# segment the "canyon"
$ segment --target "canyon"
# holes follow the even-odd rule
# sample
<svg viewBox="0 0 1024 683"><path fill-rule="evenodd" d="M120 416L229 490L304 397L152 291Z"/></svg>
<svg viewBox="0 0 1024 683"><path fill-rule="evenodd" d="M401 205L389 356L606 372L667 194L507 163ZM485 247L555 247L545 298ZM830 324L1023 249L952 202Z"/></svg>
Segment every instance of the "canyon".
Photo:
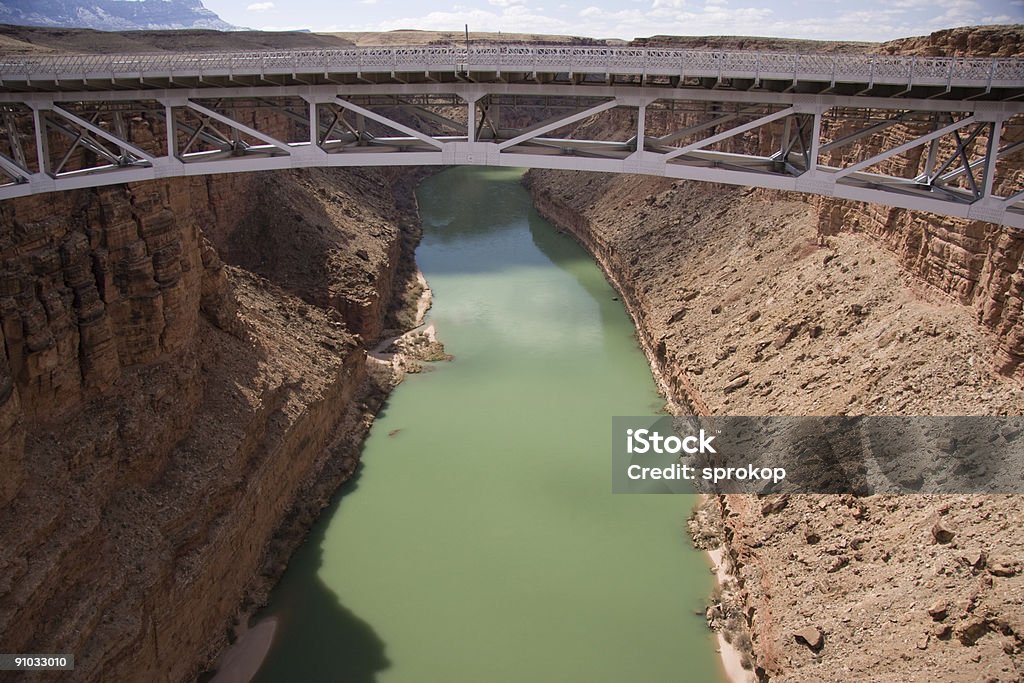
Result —
<svg viewBox="0 0 1024 683"><path fill-rule="evenodd" d="M887 247L864 235L840 233L819 247L817 218L806 202L745 190L658 181L530 171L529 183L540 212L579 240L605 268L637 323L638 334L673 413L744 415L918 414L1018 414L1024 406L1018 381L991 372L998 345L994 335L981 333L970 309L926 288ZM732 576L708 612L709 622L746 646L749 667L765 679L940 680L1016 680L1020 666L1020 566L1022 505L1019 496L806 496L716 496L705 502L690 527L701 548L723 545ZM825 645L815 651L794 635L806 628L820 629ZM953 544L936 543L931 530L938 522L958 533ZM948 600L949 614L937 623L926 610ZM1010 570L997 577L987 567L979 558ZM664 229L684 215L684 229Z"/></svg>
<svg viewBox="0 0 1024 683"><path fill-rule="evenodd" d="M0 209L4 226L3 331L5 345L2 468L5 473L0 528L0 639L11 652L56 648L80 653L75 680L137 680L154 671L167 681L189 678L226 642L228 624L245 598L257 601L339 483L354 471L359 442L393 377L367 361L366 348L389 328L409 326L409 306L420 294L411 255L419 232L409 178L380 172L308 172L176 180L8 202Z"/></svg>
<svg viewBox="0 0 1024 683"><path fill-rule="evenodd" d="M0 204L0 472L0 639L6 651L58 650L80 653L73 680L185 680L195 677L230 639L230 627L259 604L333 491L357 468L359 444L396 375L366 353L381 339L411 327L420 290L413 255L420 234L412 191L419 172L369 169L293 171L177 179L20 199ZM531 171L526 180L539 211L586 246L621 294L671 410L701 414L1022 414L1024 370L1024 237L1011 229L852 203L646 177ZM871 676L875 680L1019 680L1023 669L1024 505L1018 496L964 497L714 497L705 502L690 525L700 545L723 548L731 576L708 610L709 623L725 632L761 679L797 681ZM960 29L878 46L837 46L906 54L1023 55L1020 29ZM771 147L777 141L750 134L735 144Z"/></svg>
<svg viewBox="0 0 1024 683"><path fill-rule="evenodd" d="M639 177L533 170L526 181L541 214L580 241L605 269L633 316L639 337L672 412L684 414L787 415L871 414L914 415L1019 415L1024 408L1021 324L1024 236L1011 229L869 205L776 192ZM956 496L716 496L706 500L688 525L699 547L722 548L728 577L707 612L708 621L734 645L757 680L1016 681L1024 670L1021 599L1024 505L1019 496L965 495ZM957 29L875 48L910 54L1021 54L1021 30ZM751 134L736 145L771 149L776 141ZM589 123L615 130L615 120ZM935 530L955 529L949 539Z"/></svg>

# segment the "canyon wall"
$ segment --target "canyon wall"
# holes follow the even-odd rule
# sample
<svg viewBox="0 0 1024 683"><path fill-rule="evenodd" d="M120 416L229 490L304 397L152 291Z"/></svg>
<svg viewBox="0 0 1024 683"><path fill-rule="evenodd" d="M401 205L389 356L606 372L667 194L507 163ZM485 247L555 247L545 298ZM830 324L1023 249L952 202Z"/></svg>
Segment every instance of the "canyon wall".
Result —
<svg viewBox="0 0 1024 683"><path fill-rule="evenodd" d="M1024 238L1012 229L864 204L775 192L655 178L534 170L525 179L540 212L590 250L622 294L661 388L677 410L711 414L757 415L770 414L1024 415L1021 319ZM707 611L708 622L738 648L744 663L762 681L872 680L879 681L1018 681L1024 673L1024 632L1018 595L1024 583L1024 505L1018 496L872 496L711 496L690 526L701 548L722 545L729 577ZM974 50L1001 56L1021 54L1021 31L1014 29L959 29L876 49L925 54ZM732 149L759 152L778 148L772 131L757 130L731 140ZM610 116L583 123L586 133L621 134L632 123ZM850 152L863 155L902 143L906 131L892 130ZM1021 163L1013 157L1003 168L1006 183L1020 183ZM910 158L887 170L915 174L922 159ZM652 118L652 135L686 123Z"/></svg>
<svg viewBox="0 0 1024 683"><path fill-rule="evenodd" d="M995 338L996 344L989 361L996 372L1024 380L1024 246L1024 232L1007 227L886 207L814 198L811 203L817 208L820 235L831 235L847 231L855 231L870 235L899 257L904 267L922 282L956 302L971 307L974 319Z"/></svg>
<svg viewBox="0 0 1024 683"><path fill-rule="evenodd" d="M863 203L815 198L810 200L818 215L820 234L829 235L844 231L859 231L871 236L897 255L906 269L927 285L972 308L975 319L996 338L996 345L991 361L994 371L1024 380L1024 267L1024 232L983 222L945 217ZM924 56L1024 57L1024 27L968 27L939 31L927 36L897 40L877 46L874 51L890 54ZM843 149L849 158L864 158L872 153L899 145L909 140L907 127L897 126ZM1006 197L1024 184L1024 158L1014 153L998 163L995 193ZM922 146L877 166L882 172L911 178L924 170L927 146ZM1024 134L1018 122L1002 131L1001 147L1020 141ZM940 160L956 151L950 140L938 147ZM980 134L975 143L980 150L987 142L987 133ZM833 132L839 137L850 131L839 128ZM825 163L832 161L831 154L823 157Z"/></svg>
<svg viewBox="0 0 1024 683"><path fill-rule="evenodd" d="M411 253L419 236L409 180L394 172L314 171L178 179L32 197L0 204L0 329L4 341L0 367L0 650L8 652L74 652L77 669L67 680L182 680L194 675L221 646L243 596L273 578L315 514L356 464L357 445L385 388L368 367L364 348L388 327L403 325L398 309L417 292Z"/></svg>
<svg viewBox="0 0 1024 683"><path fill-rule="evenodd" d="M821 237L816 212L802 199L776 196L765 202L764 193L650 177L531 171L526 178L540 212L585 245L608 273L638 325L638 335L663 390L677 410L733 415L926 414L1024 414L1024 395L1017 381L990 371L997 340L978 326L972 310L923 284L885 245L856 231ZM733 642L762 681L862 680L885 681L1018 680L1024 668L1024 629L1016 596L1024 583L1019 557L1024 551L1024 505L1018 496L936 496L868 497L806 495L785 497L717 496L701 512L693 534L705 548L722 543L732 576L710 606L707 619ZM935 528L954 531L954 542L936 542Z"/></svg>

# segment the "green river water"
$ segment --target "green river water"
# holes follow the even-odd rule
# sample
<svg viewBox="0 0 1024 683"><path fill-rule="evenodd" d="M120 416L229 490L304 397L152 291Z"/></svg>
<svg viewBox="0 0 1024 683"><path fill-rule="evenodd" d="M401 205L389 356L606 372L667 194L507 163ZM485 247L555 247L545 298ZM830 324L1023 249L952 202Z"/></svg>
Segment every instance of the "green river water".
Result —
<svg viewBox="0 0 1024 683"><path fill-rule="evenodd" d="M455 360L409 378L393 392L366 441L358 476L346 485L293 558L263 615L278 618L278 634L256 681L335 681L343 683L718 682L723 680L713 638L700 616L713 582L703 557L688 544L684 527L693 498L674 495L611 495L611 416L656 413L663 404L633 335L632 323L597 266L578 245L538 216L516 170L455 168L426 180L417 193L425 232L416 257L435 294L429 320Z"/></svg>

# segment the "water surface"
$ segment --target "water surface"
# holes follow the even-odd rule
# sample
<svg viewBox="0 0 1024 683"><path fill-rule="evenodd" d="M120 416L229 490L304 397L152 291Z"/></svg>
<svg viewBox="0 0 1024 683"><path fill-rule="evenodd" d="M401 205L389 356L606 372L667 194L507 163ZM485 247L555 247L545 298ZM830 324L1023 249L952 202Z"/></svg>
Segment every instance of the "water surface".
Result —
<svg viewBox="0 0 1024 683"><path fill-rule="evenodd" d="M519 181L521 170L455 168L428 179L418 193L425 234L416 257L435 294L429 318L454 361L434 365L434 371L410 377L393 393L366 442L358 478L346 486L296 554L265 612L280 619L275 644L256 680L404 683L644 682L720 682L715 643L699 615L713 584L703 557L689 545L683 529L692 500L685 496L613 496L610 492L611 416L650 414L662 406L627 314L589 255L539 217Z"/></svg>

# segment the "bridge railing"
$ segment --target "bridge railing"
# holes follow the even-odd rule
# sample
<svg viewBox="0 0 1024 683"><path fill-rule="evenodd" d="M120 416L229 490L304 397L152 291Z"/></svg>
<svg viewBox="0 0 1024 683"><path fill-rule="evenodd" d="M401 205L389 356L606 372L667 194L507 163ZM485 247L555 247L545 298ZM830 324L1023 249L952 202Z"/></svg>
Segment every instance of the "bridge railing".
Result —
<svg viewBox="0 0 1024 683"><path fill-rule="evenodd" d="M664 48L496 44L485 44L468 47L454 45L258 51L173 54L21 56L0 56L0 80L52 80L97 77L123 77L297 73L418 70L422 69L537 70L556 71L672 74L676 75L806 79L885 83L928 84L964 83L1008 87L1024 87L1024 60L1016 58L914 57L863 54L847 55L705 51Z"/></svg>

